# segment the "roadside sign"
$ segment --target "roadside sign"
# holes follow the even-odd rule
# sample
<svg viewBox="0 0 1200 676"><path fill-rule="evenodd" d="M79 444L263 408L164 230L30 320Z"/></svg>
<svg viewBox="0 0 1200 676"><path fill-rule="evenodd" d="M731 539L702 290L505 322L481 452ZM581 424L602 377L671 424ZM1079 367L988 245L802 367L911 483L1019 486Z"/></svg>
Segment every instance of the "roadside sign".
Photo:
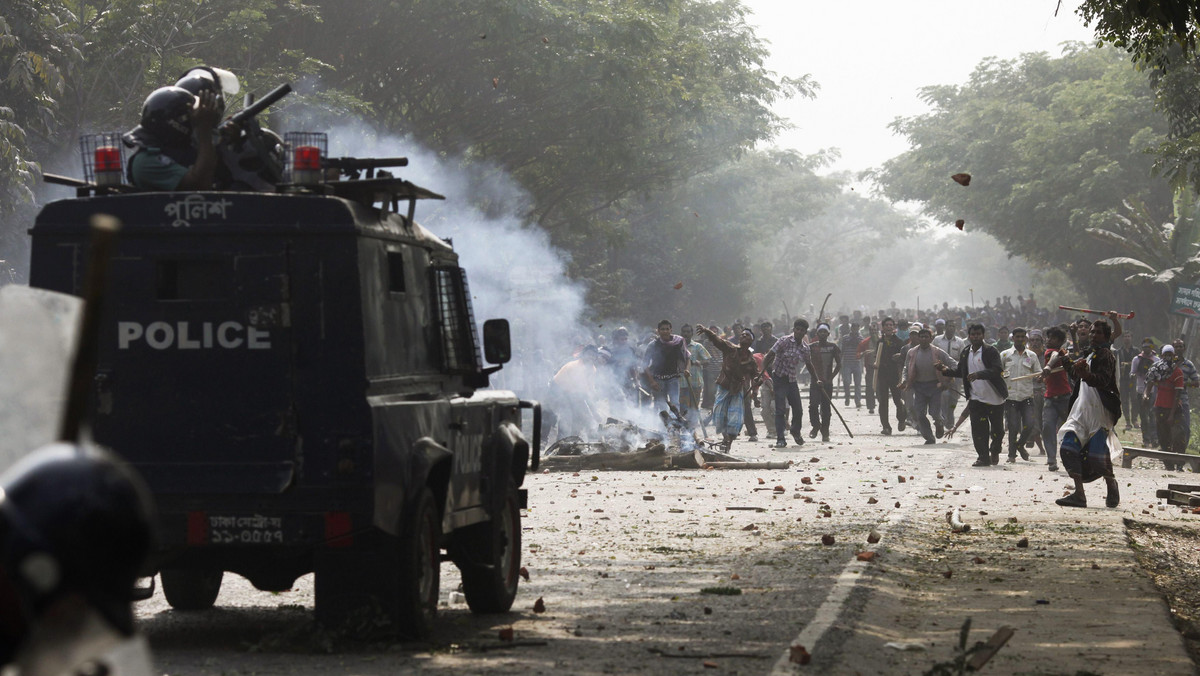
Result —
<svg viewBox="0 0 1200 676"><path fill-rule="evenodd" d="M1200 287L1195 286L1179 285L1175 290L1171 305L1170 312L1192 318L1200 317Z"/></svg>

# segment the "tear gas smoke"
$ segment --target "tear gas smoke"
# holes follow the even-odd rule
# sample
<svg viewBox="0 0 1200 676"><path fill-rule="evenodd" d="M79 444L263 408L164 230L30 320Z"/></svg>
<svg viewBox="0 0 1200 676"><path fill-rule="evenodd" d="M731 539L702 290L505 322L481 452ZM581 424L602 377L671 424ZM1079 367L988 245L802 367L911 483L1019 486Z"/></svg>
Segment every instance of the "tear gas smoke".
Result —
<svg viewBox="0 0 1200 676"><path fill-rule="evenodd" d="M417 204L417 221L439 237L451 239L468 277L476 319L480 324L488 318L506 318L510 321L514 360L493 377L495 385L532 397L542 390L556 368L581 344L580 320L585 311L584 286L566 278L566 256L552 246L546 233L525 225L519 215L530 200L503 172L489 168L456 164L420 147L410 139L383 135L358 126L329 127L330 156L408 156L409 166L394 171L405 179L445 196L447 200L423 200Z"/></svg>
<svg viewBox="0 0 1200 676"><path fill-rule="evenodd" d="M586 286L567 277L568 255L552 245L547 234L524 220L532 199L502 170L488 165L449 160L422 147L409 138L383 135L362 126L307 124L308 128L328 130L331 156L408 156L409 165L394 172L410 181L447 197L445 201L425 200L418 204L416 221L439 237L450 238L467 273L477 323L493 317L509 319L514 359L492 378L493 387L513 390L523 397L547 400L553 408L555 395L547 386L554 374L584 346L597 342L597 332L608 338L616 324L587 325ZM597 367L596 393L581 410L583 428L590 437L610 414L656 431L663 428L656 412L614 405L627 385L608 364ZM650 331L630 325L630 343L635 344Z"/></svg>

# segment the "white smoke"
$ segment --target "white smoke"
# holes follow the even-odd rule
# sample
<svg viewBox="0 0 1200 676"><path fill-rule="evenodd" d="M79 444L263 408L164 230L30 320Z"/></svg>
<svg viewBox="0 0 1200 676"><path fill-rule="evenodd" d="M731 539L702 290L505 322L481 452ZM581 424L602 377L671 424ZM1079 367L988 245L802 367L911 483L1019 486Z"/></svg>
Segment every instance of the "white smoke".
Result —
<svg viewBox="0 0 1200 676"><path fill-rule="evenodd" d="M417 203L416 221L439 237L450 239L467 273L478 325L488 318L506 318L510 322L514 360L492 378L495 386L515 390L523 396L538 396L559 365L570 357L573 350L592 341L592 334L584 329L581 321L586 311L585 286L566 277L567 254L552 246L546 232L526 223L522 215L531 200L504 172L488 167L446 159L422 147L409 138L384 135L354 124L328 128L330 156L375 157L408 157L409 165L390 171L422 187L445 196L445 200L422 200Z"/></svg>
<svg viewBox="0 0 1200 676"><path fill-rule="evenodd" d="M379 133L362 124L324 124L318 118L305 121L304 128L328 132L330 157L408 157L408 166L391 170L394 174L444 196L445 200L422 200L417 203L416 221L436 235L451 240L467 273L477 325L490 318L506 318L510 323L514 359L492 378L492 386L515 391L524 398L546 399L550 377L584 345L606 343L617 326L616 322L587 323L586 285L567 277L568 254L552 245L548 235L525 217L533 200L505 171L486 164L442 156L421 146L410 138ZM622 386L612 368L599 366L596 397L588 402L595 422L602 423L611 415L655 431L663 429L658 411L622 406ZM628 323L630 342L636 344L651 331ZM596 426L589 426L584 436L595 438L600 434Z"/></svg>

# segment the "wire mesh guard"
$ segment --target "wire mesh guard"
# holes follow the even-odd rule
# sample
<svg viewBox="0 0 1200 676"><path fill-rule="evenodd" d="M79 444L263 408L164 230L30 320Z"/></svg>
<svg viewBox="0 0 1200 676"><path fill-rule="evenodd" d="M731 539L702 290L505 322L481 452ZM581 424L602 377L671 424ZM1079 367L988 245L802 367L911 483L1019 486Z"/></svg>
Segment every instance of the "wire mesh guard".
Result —
<svg viewBox="0 0 1200 676"><path fill-rule="evenodd" d="M319 183L323 176L321 161L328 156L328 134L323 132L292 131L285 133L286 162L284 180L290 183Z"/></svg>
<svg viewBox="0 0 1200 676"><path fill-rule="evenodd" d="M80 135L80 147L83 166L84 180L101 186L118 185L125 183L124 170L127 162L126 149L121 140L121 132L109 132Z"/></svg>
<svg viewBox="0 0 1200 676"><path fill-rule="evenodd" d="M469 296L465 273L461 268L438 267L432 269L435 285L437 308L442 341L442 356L446 370L461 372L472 372L478 369L481 362L479 348L473 328L475 324L472 309L466 300Z"/></svg>

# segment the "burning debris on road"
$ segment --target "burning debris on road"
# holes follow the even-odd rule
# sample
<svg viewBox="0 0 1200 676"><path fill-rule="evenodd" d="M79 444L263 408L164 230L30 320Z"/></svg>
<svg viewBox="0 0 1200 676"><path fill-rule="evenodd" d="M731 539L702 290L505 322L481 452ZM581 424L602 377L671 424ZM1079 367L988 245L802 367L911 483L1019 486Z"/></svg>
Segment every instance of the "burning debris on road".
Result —
<svg viewBox="0 0 1200 676"><path fill-rule="evenodd" d="M561 437L545 450L542 464L549 470L601 469L624 470L698 469L706 467L730 469L771 468L783 469L791 464L786 462L747 462L739 458L710 450L723 446L719 441L710 442L699 437L686 419L676 409L670 413L663 411L660 415L664 422L664 430L649 430L631 422L610 417L596 428L597 441L588 441L578 436Z"/></svg>

